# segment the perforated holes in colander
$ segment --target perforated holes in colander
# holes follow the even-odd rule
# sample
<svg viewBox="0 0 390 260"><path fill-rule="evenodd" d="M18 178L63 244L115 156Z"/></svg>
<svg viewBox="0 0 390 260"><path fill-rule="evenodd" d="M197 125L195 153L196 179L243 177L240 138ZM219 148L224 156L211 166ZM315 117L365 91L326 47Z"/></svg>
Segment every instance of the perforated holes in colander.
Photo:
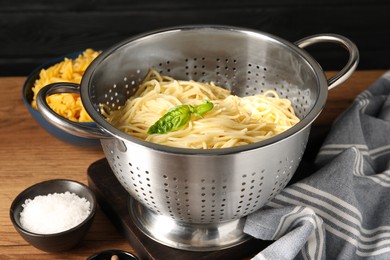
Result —
<svg viewBox="0 0 390 260"><path fill-rule="evenodd" d="M302 118L308 113L308 109L313 105L310 96L310 91L300 89L288 82L281 75L274 75L268 68L258 64L250 63L246 64L246 79L241 78L237 79L238 65L242 69L242 64L239 65L237 60L233 58L224 58L222 57L214 58L201 57L190 57L180 61L174 61L167 60L158 62L155 67L162 75L173 76L178 68L182 68L184 70L175 76L179 79L188 80L193 79L197 81L206 82L212 81L216 84L233 90L233 94L244 96L259 94L269 89L275 90L281 97L290 99L298 116ZM103 103L110 107L115 108L122 104L133 94L137 87L142 81L147 71L136 70L135 72L130 72L124 76L123 81L114 83L110 88L105 91ZM245 89L241 87L242 82L246 82Z"/></svg>
<svg viewBox="0 0 390 260"><path fill-rule="evenodd" d="M264 93L266 90L271 89L275 91L282 98L286 98L291 101L295 111L297 115L302 119L309 111L308 109L313 105L310 99L310 90L303 90L287 81L282 75L274 74L266 67L260 65L249 63L247 66L247 83L245 87L245 94L246 96Z"/></svg>
<svg viewBox="0 0 390 260"><path fill-rule="evenodd" d="M123 166L120 162L120 157L114 155L114 151L109 147L106 145L102 147L108 151L109 151L106 155L107 160L111 161L110 166L111 164L111 168L118 180L122 185L122 186L126 188L127 191L129 191L128 187L131 182L129 178L127 176L124 170Z"/></svg>
<svg viewBox="0 0 390 260"><path fill-rule="evenodd" d="M265 169L261 169L263 170L249 174L243 174L241 177L241 186L239 200L238 205L233 216L236 217L243 215L246 215L253 212L258 209L260 203L261 205L263 200L262 196L263 190L262 189L265 171Z"/></svg>
<svg viewBox="0 0 390 260"><path fill-rule="evenodd" d="M216 180L212 179L208 180L209 179L201 179L200 194L200 208L201 206L200 222L220 220L224 219L226 208L226 203L227 199L226 196L228 188L226 179L222 179L220 186L216 184Z"/></svg>
<svg viewBox="0 0 390 260"><path fill-rule="evenodd" d="M266 81L266 76L265 74L267 70L267 68L259 65L255 65L250 63L248 64L247 77L247 83L245 87L246 88L245 95L248 96L262 93L265 91Z"/></svg>
<svg viewBox="0 0 390 260"><path fill-rule="evenodd" d="M297 93L293 93L289 96L286 96L292 103L295 112L301 119L309 113L310 109L313 105L314 100L311 100L310 96L311 94L309 90L301 90L294 88L290 88L290 94L291 92L295 92Z"/></svg>
<svg viewBox="0 0 390 260"><path fill-rule="evenodd" d="M183 219L182 214L183 216L183 213L181 207L181 200L179 196L180 193L179 182L177 177L172 177L171 181L167 175L163 175L163 181L165 196L165 206L171 218L176 219L176 216L180 216L179 219Z"/></svg>
<svg viewBox="0 0 390 260"><path fill-rule="evenodd" d="M276 170L273 182L273 186L271 192L268 197L267 201L271 200L275 195L276 195L285 187L289 180L292 173L291 171L293 167L294 160L290 160L287 157L283 159L285 160L280 160L279 163L277 170Z"/></svg>
<svg viewBox="0 0 390 260"><path fill-rule="evenodd" d="M135 92L140 83L142 82L145 72L137 69L134 73L130 73L122 78L122 81L115 82L111 86L107 86L107 88L103 96L103 100L98 103L97 105L103 104L112 109L116 109L125 103L127 99L131 97ZM92 89L92 93L94 93L95 85Z"/></svg>
<svg viewBox="0 0 390 260"><path fill-rule="evenodd" d="M132 185L134 186L134 190L138 199L139 200L143 202L143 204L152 210L156 212L161 214L161 213L156 205L154 194L152 190L152 185L150 176L150 172L147 170L142 169L138 166L134 166L130 161L128 164L130 168L130 172L132 181Z"/></svg>
<svg viewBox="0 0 390 260"><path fill-rule="evenodd" d="M230 87L236 85L237 60L233 59L223 58L207 58L202 56L198 57L193 57L184 58L186 59L179 61L174 63L168 60L158 63L157 68L156 68L161 74L170 76L170 73L177 69L177 65L178 66L185 69L179 79L186 80L191 80L191 79L202 82L209 82L211 81L220 86L225 87Z"/></svg>
<svg viewBox="0 0 390 260"><path fill-rule="evenodd" d="M141 201L148 207L154 211L160 213L157 208L153 192L152 191L152 187L149 170L142 170L141 167L133 165L131 162L127 162L123 161L119 155L115 155L115 153L108 144L104 144L103 148L106 152L106 157L110 162L111 168L118 180L127 191Z"/></svg>

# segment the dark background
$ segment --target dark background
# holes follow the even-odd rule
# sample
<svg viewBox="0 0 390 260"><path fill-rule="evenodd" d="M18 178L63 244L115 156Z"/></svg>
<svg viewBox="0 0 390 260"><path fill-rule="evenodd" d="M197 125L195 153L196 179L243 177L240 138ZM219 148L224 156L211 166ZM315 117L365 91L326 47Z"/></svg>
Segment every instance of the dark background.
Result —
<svg viewBox="0 0 390 260"><path fill-rule="evenodd" d="M172 26L194 24L209 24L230 25L255 29L274 34L292 42L310 35L320 33L335 33L343 35L355 42L359 49L361 58L358 69L388 69L390 65L390 23L389 19L390 1L346 0L242 0L238 1L218 0L181 1L177 0L150 0L146 1L134 0L87 0L83 1L69 0L60 1L56 0L0 0L0 76L27 75L37 66L55 57L89 48L103 49L134 35L148 31ZM325 70L336 70L342 67L346 58L346 52L340 48L325 45L313 47L307 49L320 63Z"/></svg>

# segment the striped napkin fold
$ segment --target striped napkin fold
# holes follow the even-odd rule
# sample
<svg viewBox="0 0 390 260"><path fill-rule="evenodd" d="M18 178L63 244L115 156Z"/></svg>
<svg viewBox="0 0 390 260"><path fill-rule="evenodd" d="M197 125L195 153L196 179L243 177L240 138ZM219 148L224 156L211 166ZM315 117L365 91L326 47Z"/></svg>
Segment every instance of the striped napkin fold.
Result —
<svg viewBox="0 0 390 260"><path fill-rule="evenodd" d="M310 176L286 188L263 208L247 217L244 232L256 238L276 241L256 255L254 259L390 259L390 70L357 97L353 103L334 123L315 160L317 170Z"/></svg>

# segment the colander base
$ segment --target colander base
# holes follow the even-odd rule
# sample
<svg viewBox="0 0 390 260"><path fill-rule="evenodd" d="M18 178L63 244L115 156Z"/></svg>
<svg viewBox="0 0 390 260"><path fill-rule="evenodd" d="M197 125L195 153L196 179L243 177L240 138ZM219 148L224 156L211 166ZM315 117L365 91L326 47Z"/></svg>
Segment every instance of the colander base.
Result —
<svg viewBox="0 0 390 260"><path fill-rule="evenodd" d="M88 168L88 185L95 193L100 207L106 216L122 235L134 250L140 259L172 259L170 260L183 259L189 260L208 259L217 260L221 259L225 260L234 259L248 259L272 243L272 241L266 241L259 239L252 238L242 244L228 248L224 250L212 251L198 251L180 250L166 246L148 237L138 228L130 217L129 210L129 194L121 185L113 173L105 157L91 164Z"/></svg>
<svg viewBox="0 0 390 260"><path fill-rule="evenodd" d="M230 221L221 223L204 224L177 222L167 216L157 214L142 205L130 196L129 197L128 209L130 217L134 224L148 237L162 244L173 248L190 251L213 251L220 250L240 245L251 238L243 232L245 218Z"/></svg>

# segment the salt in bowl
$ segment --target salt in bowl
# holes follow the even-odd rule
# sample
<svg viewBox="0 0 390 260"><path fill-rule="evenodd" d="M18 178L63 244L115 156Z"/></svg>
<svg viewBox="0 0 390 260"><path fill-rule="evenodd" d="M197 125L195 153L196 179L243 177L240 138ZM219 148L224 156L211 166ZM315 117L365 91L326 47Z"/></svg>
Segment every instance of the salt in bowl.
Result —
<svg viewBox="0 0 390 260"><path fill-rule="evenodd" d="M25 240L33 246L41 250L49 252L57 252L71 249L81 242L88 231L93 221L96 211L96 198L93 192L85 184L70 180L57 179L55 180L50 180L39 183L32 186L23 191L16 197L11 205L10 212L10 218L15 228L22 237ZM90 203L89 214L81 223L67 230L55 233L45 234L41 234L29 231L22 224L20 218L20 214L24 209L23 205L27 199L33 199L40 195L45 196L49 194L57 193L61 194L66 192L74 193L80 198L84 198Z"/></svg>

